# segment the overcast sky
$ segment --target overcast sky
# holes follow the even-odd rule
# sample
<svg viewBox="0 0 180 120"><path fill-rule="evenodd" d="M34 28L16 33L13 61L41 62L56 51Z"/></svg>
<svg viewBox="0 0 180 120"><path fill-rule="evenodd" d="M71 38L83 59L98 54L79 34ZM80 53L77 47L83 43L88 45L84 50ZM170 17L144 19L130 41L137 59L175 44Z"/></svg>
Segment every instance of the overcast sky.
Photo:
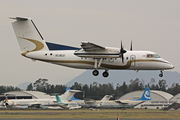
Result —
<svg viewBox="0 0 180 120"><path fill-rule="evenodd" d="M49 83L56 84L64 84L71 80L85 71L71 68L64 67L36 61L35 63L32 60L22 57L20 53L20 49L18 44L11 24L14 21L7 18L11 16L23 16L32 18L45 40L51 42L80 47L81 41L89 41L103 46L116 47L120 47L120 41L122 40L126 49L129 49L131 40L133 40L133 50L149 50L155 52L165 59L172 63L176 67L172 71L180 72L180 19L180 0L0 0L0 53L1 57L0 68L0 85L11 85L15 86L25 81L33 82L40 78L44 78L49 79Z"/></svg>

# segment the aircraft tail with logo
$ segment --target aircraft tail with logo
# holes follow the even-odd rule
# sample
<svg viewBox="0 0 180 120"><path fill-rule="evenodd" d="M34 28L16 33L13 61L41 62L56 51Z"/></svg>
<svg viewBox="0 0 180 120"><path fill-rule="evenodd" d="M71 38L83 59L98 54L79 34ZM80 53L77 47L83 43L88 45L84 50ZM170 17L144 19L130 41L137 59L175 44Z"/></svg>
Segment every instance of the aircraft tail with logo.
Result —
<svg viewBox="0 0 180 120"><path fill-rule="evenodd" d="M67 108L68 104L63 103L60 98L59 95L55 94L57 103L59 104L59 106L63 108Z"/></svg>
<svg viewBox="0 0 180 120"><path fill-rule="evenodd" d="M60 50L79 50L80 48L73 47L69 46L63 45L47 42L44 39L39 31L31 18L23 17L10 17L10 19L12 19L16 20L16 21L12 23L13 28L17 39L21 50L21 54L24 56L26 56L26 54L37 51L43 51Z"/></svg>
<svg viewBox="0 0 180 120"><path fill-rule="evenodd" d="M57 102L59 106L65 109L78 109L82 107L77 104L78 103L68 102L62 102L59 96L60 95L55 94Z"/></svg>
<svg viewBox="0 0 180 120"><path fill-rule="evenodd" d="M151 99L150 91L149 87L146 87L142 96L140 99L136 99L133 101L150 101Z"/></svg>
<svg viewBox="0 0 180 120"><path fill-rule="evenodd" d="M9 102L8 99L8 97L6 95L4 102L6 107L9 108L16 106L14 102L13 101Z"/></svg>
<svg viewBox="0 0 180 120"><path fill-rule="evenodd" d="M14 17L16 18L12 18L10 19L15 19L16 21L12 23L13 28L19 44L21 50L21 54L25 56L26 54L30 52L46 50L49 51L49 49L46 44L46 43L43 38L39 31L35 25L31 18L19 17Z"/></svg>

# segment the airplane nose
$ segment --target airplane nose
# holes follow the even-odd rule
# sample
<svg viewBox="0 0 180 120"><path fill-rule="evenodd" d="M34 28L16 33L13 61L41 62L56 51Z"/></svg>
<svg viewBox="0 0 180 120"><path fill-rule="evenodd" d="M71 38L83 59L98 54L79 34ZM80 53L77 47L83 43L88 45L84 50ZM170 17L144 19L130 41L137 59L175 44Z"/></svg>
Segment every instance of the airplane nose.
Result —
<svg viewBox="0 0 180 120"><path fill-rule="evenodd" d="M165 60L163 60L167 63L164 65L165 69L174 69L175 66L169 62Z"/></svg>
<svg viewBox="0 0 180 120"><path fill-rule="evenodd" d="M169 66L170 69L174 69L175 66L171 64Z"/></svg>

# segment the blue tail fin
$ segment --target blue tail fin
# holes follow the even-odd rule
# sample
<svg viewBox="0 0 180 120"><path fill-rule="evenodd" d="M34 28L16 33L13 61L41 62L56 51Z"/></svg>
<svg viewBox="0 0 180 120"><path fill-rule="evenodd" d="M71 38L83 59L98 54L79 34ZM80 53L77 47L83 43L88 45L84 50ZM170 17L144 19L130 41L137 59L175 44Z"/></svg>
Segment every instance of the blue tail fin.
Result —
<svg viewBox="0 0 180 120"><path fill-rule="evenodd" d="M57 102L61 102L59 95L55 94Z"/></svg>
<svg viewBox="0 0 180 120"><path fill-rule="evenodd" d="M149 87L146 87L142 96L140 99L136 99L133 101L147 101L151 100L150 92Z"/></svg>

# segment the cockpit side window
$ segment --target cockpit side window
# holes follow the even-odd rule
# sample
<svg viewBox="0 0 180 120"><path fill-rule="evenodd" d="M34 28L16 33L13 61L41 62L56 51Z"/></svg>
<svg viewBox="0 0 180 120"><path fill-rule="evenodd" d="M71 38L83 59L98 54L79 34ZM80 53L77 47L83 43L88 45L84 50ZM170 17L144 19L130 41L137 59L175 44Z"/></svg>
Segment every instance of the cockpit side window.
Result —
<svg viewBox="0 0 180 120"><path fill-rule="evenodd" d="M155 59L156 58L160 58L160 56L156 54L154 54Z"/></svg>
<svg viewBox="0 0 180 120"><path fill-rule="evenodd" d="M160 56L156 54L147 54L147 56L146 54L147 58L160 58Z"/></svg>

